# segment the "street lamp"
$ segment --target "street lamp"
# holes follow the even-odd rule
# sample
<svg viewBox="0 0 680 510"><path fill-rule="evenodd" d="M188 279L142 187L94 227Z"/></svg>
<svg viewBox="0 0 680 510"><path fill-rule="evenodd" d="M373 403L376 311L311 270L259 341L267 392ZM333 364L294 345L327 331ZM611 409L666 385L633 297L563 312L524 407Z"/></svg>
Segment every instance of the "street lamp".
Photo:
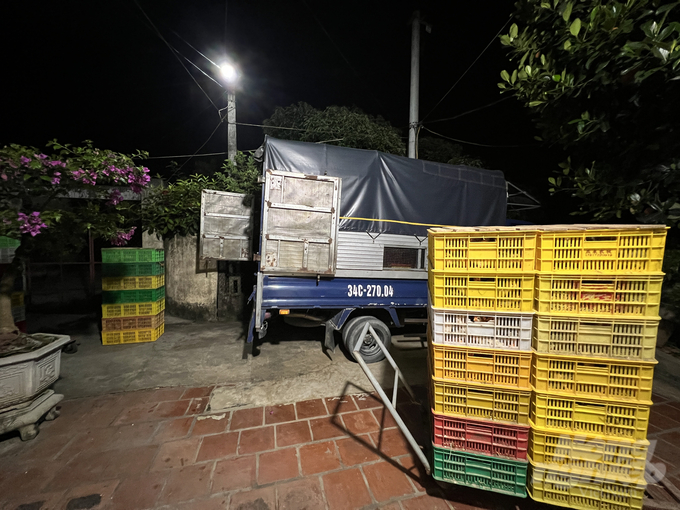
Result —
<svg viewBox="0 0 680 510"><path fill-rule="evenodd" d="M232 84L236 82L238 75L236 68L231 64L229 63L225 63L220 66L220 72L223 78L228 84Z"/></svg>
<svg viewBox="0 0 680 510"><path fill-rule="evenodd" d="M229 63L223 63L220 67L220 73L226 85L227 91L227 154L229 159L233 162L237 151L236 128L236 108L234 88L239 78L239 73L236 67Z"/></svg>

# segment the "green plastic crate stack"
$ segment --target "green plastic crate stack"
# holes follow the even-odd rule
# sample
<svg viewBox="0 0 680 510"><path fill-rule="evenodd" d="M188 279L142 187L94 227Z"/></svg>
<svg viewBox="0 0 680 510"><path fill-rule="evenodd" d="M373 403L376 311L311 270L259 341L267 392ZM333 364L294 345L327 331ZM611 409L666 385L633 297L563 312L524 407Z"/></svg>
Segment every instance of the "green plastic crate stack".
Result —
<svg viewBox="0 0 680 510"><path fill-rule="evenodd" d="M103 317L115 317L119 319L115 329L111 329L110 321L102 323L102 343L108 345L154 341L164 332L164 318L163 314L165 294L165 285L154 288L136 288L123 285L121 290L102 290ZM102 248L102 275L106 282L137 282L139 287L150 286L141 284L141 281L150 281L150 279L141 279L136 277L159 277L164 274L164 251L159 249L141 248ZM155 324L152 330L139 329L139 322L135 317L148 314L152 309L157 316L149 316L152 320L141 321ZM116 288L111 285L103 285L104 288ZM125 305L141 304L135 307Z"/></svg>
<svg viewBox="0 0 680 510"><path fill-rule="evenodd" d="M20 240L2 236L0 236L0 264L8 264L12 262L16 249L20 244Z"/></svg>

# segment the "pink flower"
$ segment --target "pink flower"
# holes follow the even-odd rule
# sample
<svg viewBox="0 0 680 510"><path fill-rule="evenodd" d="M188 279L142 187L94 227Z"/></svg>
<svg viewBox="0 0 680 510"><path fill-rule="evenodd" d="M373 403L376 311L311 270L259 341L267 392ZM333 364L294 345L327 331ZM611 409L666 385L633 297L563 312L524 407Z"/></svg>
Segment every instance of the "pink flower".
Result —
<svg viewBox="0 0 680 510"><path fill-rule="evenodd" d="M119 204L119 203L123 201L123 197L120 191L116 189L112 190L109 195L109 199L106 203L107 205L111 205L115 206Z"/></svg>
<svg viewBox="0 0 680 510"><path fill-rule="evenodd" d="M24 164L28 164L31 160L30 158L23 156L21 156L20 159L21 163Z"/></svg>
<svg viewBox="0 0 680 510"><path fill-rule="evenodd" d="M4 174L0 174L0 178L3 180L7 181L8 179L7 175L3 173Z"/></svg>
<svg viewBox="0 0 680 510"><path fill-rule="evenodd" d="M114 237L110 239L111 244L115 246L123 246L127 244L127 243L132 237L137 227L132 227L128 233L122 232L118 232Z"/></svg>
<svg viewBox="0 0 680 510"><path fill-rule="evenodd" d="M42 228L47 228L47 225L41 220L39 211L33 211L30 216L23 213L18 213L18 220L20 224L19 229L21 233L30 233L32 237L38 235Z"/></svg>
<svg viewBox="0 0 680 510"><path fill-rule="evenodd" d="M59 172L54 172L53 177L51 183L52 185L56 185L60 183L60 179L61 173Z"/></svg>
<svg viewBox="0 0 680 510"><path fill-rule="evenodd" d="M48 156L44 154L34 154L35 157L41 160L47 159Z"/></svg>

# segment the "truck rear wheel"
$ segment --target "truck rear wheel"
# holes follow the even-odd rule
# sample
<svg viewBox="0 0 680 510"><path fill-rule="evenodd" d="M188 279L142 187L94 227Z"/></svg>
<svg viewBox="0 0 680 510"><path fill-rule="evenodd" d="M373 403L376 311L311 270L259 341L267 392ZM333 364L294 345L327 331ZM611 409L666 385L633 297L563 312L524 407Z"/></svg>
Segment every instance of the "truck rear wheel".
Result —
<svg viewBox="0 0 680 510"><path fill-rule="evenodd" d="M363 338L360 337L367 322L372 326L375 332L379 337L385 348L389 349L391 342L391 334L389 328L381 321L375 317L367 316L363 316L352 319L346 326L343 331L343 342L351 355L358 341L363 343L358 352L366 363L374 363L383 360L385 356L369 330Z"/></svg>

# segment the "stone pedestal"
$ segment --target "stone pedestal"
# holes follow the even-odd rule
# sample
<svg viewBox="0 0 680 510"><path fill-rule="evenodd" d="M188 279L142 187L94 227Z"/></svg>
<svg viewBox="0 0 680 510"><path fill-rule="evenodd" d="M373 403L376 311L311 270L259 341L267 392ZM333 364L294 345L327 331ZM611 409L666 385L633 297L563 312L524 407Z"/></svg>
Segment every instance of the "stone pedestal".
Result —
<svg viewBox="0 0 680 510"><path fill-rule="evenodd" d="M28 402L23 403L8 409L0 410L0 434L18 430L23 441L31 440L36 437L39 431L39 423L43 415L46 421L52 420L59 416L59 412L56 408L57 404L63 399L63 395L59 394L55 394L53 390L47 390L36 398Z"/></svg>

